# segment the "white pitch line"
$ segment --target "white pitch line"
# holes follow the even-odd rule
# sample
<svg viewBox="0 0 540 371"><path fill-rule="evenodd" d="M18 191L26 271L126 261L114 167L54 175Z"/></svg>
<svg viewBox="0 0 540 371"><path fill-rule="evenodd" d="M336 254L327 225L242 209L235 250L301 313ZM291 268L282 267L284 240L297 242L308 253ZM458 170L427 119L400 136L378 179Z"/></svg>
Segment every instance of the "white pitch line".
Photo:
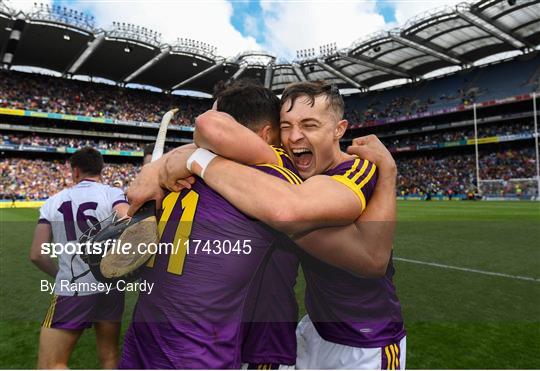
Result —
<svg viewBox="0 0 540 371"><path fill-rule="evenodd" d="M459 267L442 264L430 262L421 261L410 259L395 257L393 257L393 260L401 261L411 263L430 266L446 269L449 269L462 271L481 274L485 275L502 277L514 279L527 281L540 282L540 278L536 278L523 276L519 276L502 273L485 271L469 268Z"/></svg>

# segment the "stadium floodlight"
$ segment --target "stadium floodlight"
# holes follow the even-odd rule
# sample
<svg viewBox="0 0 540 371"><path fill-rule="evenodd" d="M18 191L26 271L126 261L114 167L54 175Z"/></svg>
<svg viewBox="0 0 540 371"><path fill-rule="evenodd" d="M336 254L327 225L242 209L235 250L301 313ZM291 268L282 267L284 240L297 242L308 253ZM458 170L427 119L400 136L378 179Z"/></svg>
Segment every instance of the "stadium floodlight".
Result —
<svg viewBox="0 0 540 371"><path fill-rule="evenodd" d="M113 22L113 29L107 32L107 36L113 38L132 40L141 42L158 47L161 45L161 39L160 34L152 30L136 25L128 23L122 22Z"/></svg>
<svg viewBox="0 0 540 371"><path fill-rule="evenodd" d="M201 41L185 38L177 38L176 44L173 47L173 51L197 55L202 55L212 60L216 60L216 56L215 54L216 48L207 43Z"/></svg>
<svg viewBox="0 0 540 371"><path fill-rule="evenodd" d="M77 27L78 28L93 32L95 28L94 18L76 10L58 6L58 5L49 6L48 4L39 3L35 3L29 14L30 20L34 20L58 23Z"/></svg>

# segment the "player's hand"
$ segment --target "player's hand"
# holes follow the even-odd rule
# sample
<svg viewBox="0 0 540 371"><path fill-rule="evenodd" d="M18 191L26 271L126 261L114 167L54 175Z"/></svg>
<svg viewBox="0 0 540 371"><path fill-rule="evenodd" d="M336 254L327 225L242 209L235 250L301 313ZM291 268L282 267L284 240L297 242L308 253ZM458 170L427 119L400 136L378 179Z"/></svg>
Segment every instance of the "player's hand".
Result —
<svg viewBox="0 0 540 371"><path fill-rule="evenodd" d="M143 166L140 172L133 181L127 191L127 196L130 206L127 213L129 216L133 216L138 209L146 202L152 200L156 200L156 206L159 210L161 203L165 195L165 190L159 185L159 176L160 168L163 164L163 158Z"/></svg>
<svg viewBox="0 0 540 371"><path fill-rule="evenodd" d="M373 163L379 168L379 176L384 175L396 177L397 171L396 164L391 154L381 141L374 135L368 135L366 136L360 137L353 139L352 145L347 148L347 153L354 155L356 155Z"/></svg>
<svg viewBox="0 0 540 371"><path fill-rule="evenodd" d="M159 169L158 180L160 187L173 192L178 192L185 188L190 189L192 184L195 182L195 179L189 171L186 164L188 159L195 150L196 147L191 148L181 147L170 152L162 158L163 162Z"/></svg>

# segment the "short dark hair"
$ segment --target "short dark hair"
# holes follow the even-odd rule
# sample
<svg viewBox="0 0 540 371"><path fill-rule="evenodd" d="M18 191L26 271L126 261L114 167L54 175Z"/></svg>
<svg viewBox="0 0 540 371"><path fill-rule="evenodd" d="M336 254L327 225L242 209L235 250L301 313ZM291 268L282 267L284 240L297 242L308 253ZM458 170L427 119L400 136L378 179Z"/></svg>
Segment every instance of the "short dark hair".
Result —
<svg viewBox="0 0 540 371"><path fill-rule="evenodd" d="M281 105L283 106L287 101L291 100L291 105L288 111L292 110L294 104L297 99L301 97L307 97L309 104L313 107L316 97L325 96L328 103L328 107L332 109L336 114L338 120L342 120L344 113L344 101L336 85L328 83L324 81L315 81L313 82L303 82L293 83L287 86L283 92L281 99Z"/></svg>
<svg viewBox="0 0 540 371"><path fill-rule="evenodd" d="M149 144L144 147L143 157L148 155L152 155L155 147L155 146L154 142L153 144Z"/></svg>
<svg viewBox="0 0 540 371"><path fill-rule="evenodd" d="M104 164L103 158L100 152L91 147L85 147L78 150L70 157L69 161L72 168L78 168L83 174L91 176L95 176L100 175L103 168Z"/></svg>
<svg viewBox="0 0 540 371"><path fill-rule="evenodd" d="M226 86L222 86L221 89L216 91L214 96L217 100L217 110L223 112L227 113L234 117L238 122L252 130L258 130L265 123L269 123L274 129L279 130L280 114L280 102L278 98L270 89L266 88L256 80L248 79L239 79Z"/></svg>

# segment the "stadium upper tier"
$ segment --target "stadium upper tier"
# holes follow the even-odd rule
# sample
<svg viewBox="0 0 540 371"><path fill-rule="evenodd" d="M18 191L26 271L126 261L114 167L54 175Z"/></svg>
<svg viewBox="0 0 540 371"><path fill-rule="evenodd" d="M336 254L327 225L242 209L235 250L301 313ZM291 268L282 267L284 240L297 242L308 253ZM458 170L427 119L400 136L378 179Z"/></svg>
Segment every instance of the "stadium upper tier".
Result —
<svg viewBox="0 0 540 371"><path fill-rule="evenodd" d="M181 125L192 125L196 116L210 108L211 100L168 95L139 89L127 89L105 84L98 84L68 79L64 79L41 75L0 70L0 107L85 116L111 118L126 121L149 122L160 122L163 115L171 108L176 107L180 109L171 123Z"/></svg>
<svg viewBox="0 0 540 371"><path fill-rule="evenodd" d="M56 71L64 75L82 75L104 78L123 84L132 83L157 87L164 91L185 90L211 92L216 82L246 77L256 78L278 93L290 82L326 79L342 88L355 88L363 90L383 82L401 79L419 81L427 74L446 67L468 68L478 61L501 52L516 51L526 52L534 50L540 42L540 2L536 0L509 1L505 0L482 0L431 11L409 20L402 28L378 33L356 42L344 49L324 46L317 52L313 49L299 51L297 60L287 63L278 62L279 58L269 53L259 52L243 52L228 58L218 56L214 47L202 42L181 38L172 44L162 42L161 35L144 27L121 23L115 23L105 30L96 28L93 18L62 7L37 5L28 14L11 9L0 0L0 58L4 66L33 66Z"/></svg>
<svg viewBox="0 0 540 371"><path fill-rule="evenodd" d="M470 107L472 103L490 102L496 99L517 96L524 96L540 89L540 56L536 51L518 58L407 85L345 97L346 109L346 116L352 128L382 124L389 121L408 120L411 116L460 107ZM211 107L211 99L185 97L169 94L163 94L146 90L124 88L115 86L13 71L0 70L0 107L52 113L79 115L86 117L105 118L133 122L159 122L163 114L173 106L181 109L171 123L186 126L192 125L196 116Z"/></svg>
<svg viewBox="0 0 540 371"><path fill-rule="evenodd" d="M346 98L346 105L349 121L360 126L370 125L392 119L401 118L405 120L408 116L437 111L460 106L470 106L474 103L478 103L527 94L540 90L540 55L534 53L512 60L493 64L449 75L402 86L378 91L373 91L363 95L356 95Z"/></svg>

